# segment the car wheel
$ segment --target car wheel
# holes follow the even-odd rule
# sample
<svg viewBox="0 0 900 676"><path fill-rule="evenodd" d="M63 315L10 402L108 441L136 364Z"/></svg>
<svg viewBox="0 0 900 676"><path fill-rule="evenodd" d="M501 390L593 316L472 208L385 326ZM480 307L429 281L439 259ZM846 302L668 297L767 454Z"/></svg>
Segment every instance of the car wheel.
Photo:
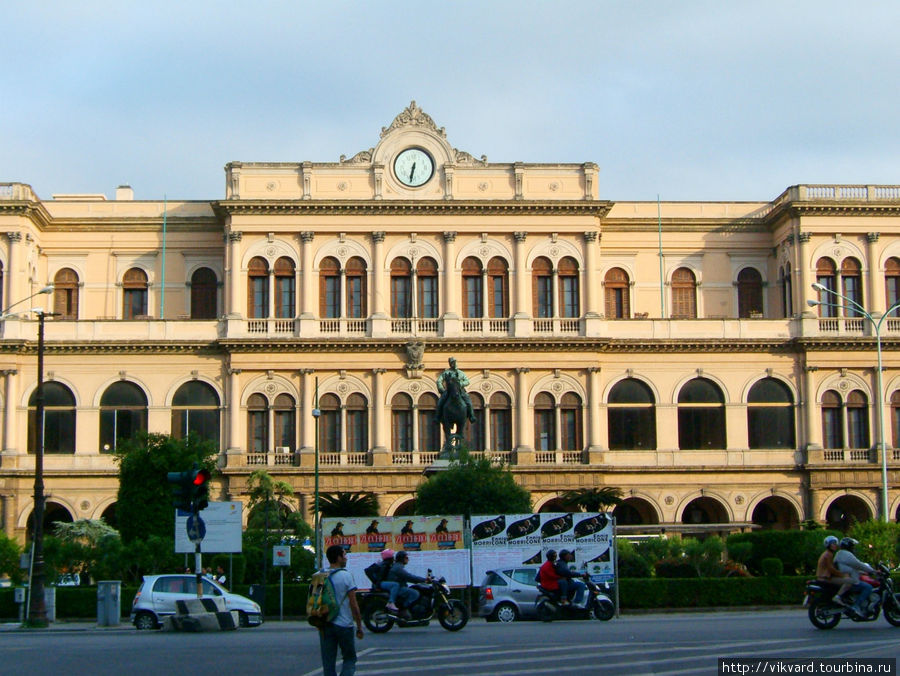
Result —
<svg viewBox="0 0 900 676"><path fill-rule="evenodd" d="M519 612L515 605L509 602L505 602L498 605L493 612L493 619L503 623L508 623L516 621L519 619Z"/></svg>
<svg viewBox="0 0 900 676"><path fill-rule="evenodd" d="M149 630L156 629L158 625L157 619L153 613L144 611L137 614L134 621L134 626L139 630Z"/></svg>

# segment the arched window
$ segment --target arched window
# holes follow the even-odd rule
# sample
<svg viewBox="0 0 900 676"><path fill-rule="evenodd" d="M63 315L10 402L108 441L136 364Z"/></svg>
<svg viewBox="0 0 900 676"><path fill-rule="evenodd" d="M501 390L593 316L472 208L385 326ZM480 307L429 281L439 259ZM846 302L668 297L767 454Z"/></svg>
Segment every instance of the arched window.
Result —
<svg viewBox="0 0 900 676"><path fill-rule="evenodd" d="M342 434L341 423L340 400L333 394L324 394L319 401L319 408L321 413L319 423L319 442L320 448L323 452L334 453L341 451L341 440Z"/></svg>
<svg viewBox="0 0 900 676"><path fill-rule="evenodd" d="M512 437L512 414L511 399L506 393L496 392L490 397L490 407L491 451L509 451L513 450Z"/></svg>
<svg viewBox="0 0 900 676"><path fill-rule="evenodd" d="M583 450L582 401L576 393L564 393L561 399L560 408L561 450Z"/></svg>
<svg viewBox="0 0 900 676"><path fill-rule="evenodd" d="M847 447L853 449L864 449L869 448L868 403L866 395L858 389L850 392L847 398L847 428L848 434Z"/></svg>
<svg viewBox="0 0 900 676"><path fill-rule="evenodd" d="M131 268L124 273L123 280L123 319L133 319L148 316L148 279L146 274L141 268Z"/></svg>
<svg viewBox="0 0 900 676"><path fill-rule="evenodd" d="M369 446L368 439L368 405L364 396L355 392L348 397L346 406L348 435L347 442L347 451L352 452L366 452Z"/></svg>
<svg viewBox="0 0 900 676"><path fill-rule="evenodd" d="M484 399L477 393L473 392L469 394L472 404L475 421L470 423L466 427L465 440L469 450L476 451L481 451L485 450L485 420Z"/></svg>
<svg viewBox="0 0 900 676"><path fill-rule="evenodd" d="M60 315L59 319L77 319L78 315L78 298L79 282L77 273L70 268L63 268L56 273L54 277L54 311Z"/></svg>
<svg viewBox="0 0 900 676"><path fill-rule="evenodd" d="M406 258L398 257L391 262L390 276L391 284L391 316L395 318L411 318L412 305L411 300L411 264Z"/></svg>
<svg viewBox="0 0 900 676"><path fill-rule="evenodd" d="M438 284L438 270L436 261L429 257L423 257L417 263L416 269L417 273L417 313L420 318L437 318L439 305Z"/></svg>
<svg viewBox="0 0 900 676"><path fill-rule="evenodd" d="M413 415L411 398L406 393L397 393L393 398L391 404L392 434L392 452L411 452L413 448L413 436L412 427Z"/></svg>
<svg viewBox="0 0 900 676"><path fill-rule="evenodd" d="M319 269L320 304L320 318L341 318L341 310L340 266L336 258L326 257L320 262Z"/></svg>
<svg viewBox="0 0 900 676"><path fill-rule="evenodd" d="M792 278L791 266L790 263L786 263L783 269L782 282L781 288L782 292L782 306L785 319L793 316Z"/></svg>
<svg viewBox="0 0 900 676"><path fill-rule="evenodd" d="M432 452L440 450L440 425L436 417L437 397L431 393L425 393L418 399L418 447L419 451L423 451Z"/></svg>
<svg viewBox="0 0 900 676"><path fill-rule="evenodd" d="M296 279L294 262L290 258L281 257L276 260L274 267L275 283L275 317L280 318L293 318L296 313Z"/></svg>
<svg viewBox="0 0 900 676"><path fill-rule="evenodd" d="M488 314L492 318L505 318L509 316L509 278L507 261L500 257L494 257L488 262L487 272L489 300Z"/></svg>
<svg viewBox="0 0 900 676"><path fill-rule="evenodd" d="M564 318L577 318L580 314L579 270L577 262L572 257L565 257L560 260L558 267L559 298L560 316Z"/></svg>
<svg viewBox="0 0 900 676"><path fill-rule="evenodd" d="M695 378L684 385L679 393L678 402L678 422L679 448L683 450L724 449L726 436L725 431L725 413L724 398L718 386L710 380L703 378Z"/></svg>
<svg viewBox="0 0 900 676"><path fill-rule="evenodd" d="M533 313L535 318L552 318L553 312L552 262L544 257L539 257L533 262L532 269Z"/></svg>
<svg viewBox="0 0 900 676"><path fill-rule="evenodd" d="M779 380L772 378L764 378L754 384L748 394L748 421L749 449L760 449L794 448L795 444L795 426L792 394L787 386Z"/></svg>
<svg viewBox="0 0 900 676"><path fill-rule="evenodd" d="M294 398L287 394L283 393L276 397L274 405L274 416L275 446L285 448L292 452L296 449L296 427L295 402Z"/></svg>
<svg viewBox="0 0 900 676"><path fill-rule="evenodd" d="M885 263L885 288L886 310L900 303L900 259L891 256ZM900 307L893 310L890 314L895 317L900 316Z"/></svg>
<svg viewBox="0 0 900 676"><path fill-rule="evenodd" d="M76 412L74 394L64 385L52 381L43 383L44 411L43 427L44 431L44 452L50 454L73 454L75 450L75 434ZM35 453L36 443L36 409L37 389L30 396L29 402L28 445L29 453Z"/></svg>
<svg viewBox="0 0 900 676"><path fill-rule="evenodd" d="M861 264L854 258L848 257L843 260L841 266L841 282L843 295L858 305L863 306L863 299L861 279ZM859 317L863 314L851 303L847 303L844 314L848 317Z"/></svg>
<svg viewBox="0 0 900 676"><path fill-rule="evenodd" d="M837 392L830 390L823 393L822 399L823 447L827 449L840 449L844 447L844 431L843 418L841 410L841 399Z"/></svg>
<svg viewBox="0 0 900 676"><path fill-rule="evenodd" d="M836 279L836 268L835 264L831 259L823 257L818 260L816 266L816 279L817 283L834 292L837 290ZM822 291L818 291L818 299L822 304L818 305L820 317L837 317L837 312L838 308L834 305L835 298L832 294Z"/></svg>
<svg viewBox="0 0 900 676"><path fill-rule="evenodd" d="M190 313L191 319L215 319L217 315L217 291L218 287L216 275L210 268L202 267L193 272L191 279L190 302Z"/></svg>
<svg viewBox="0 0 900 676"><path fill-rule="evenodd" d="M630 281L627 272L620 268L613 268L606 272L604 280L605 308L605 316L609 319L622 319L631 317L629 293Z"/></svg>
<svg viewBox="0 0 900 676"><path fill-rule="evenodd" d="M202 439L212 441L218 446L220 438L220 401L218 395L211 386L203 382L194 380L183 384L176 392L173 398L171 427L173 437L180 439L185 437L194 432Z"/></svg>
<svg viewBox="0 0 900 676"><path fill-rule="evenodd" d="M269 314L269 273L267 261L261 257L253 257L249 263L248 268L248 318L267 318Z"/></svg>
<svg viewBox="0 0 900 676"><path fill-rule="evenodd" d="M761 316L763 311L763 297L762 278L759 272L754 268L748 267L743 269L739 272L737 280L738 300L738 313L740 318L749 318L755 315Z"/></svg>
<svg viewBox="0 0 900 676"><path fill-rule="evenodd" d="M678 268L673 272L671 284L672 292L672 318L678 319L697 318L696 285L696 278L693 272L687 268Z"/></svg>
<svg viewBox="0 0 900 676"><path fill-rule="evenodd" d="M535 450L546 451L556 451L556 443L555 409L553 397L549 393L541 392L536 395L534 407L534 418L535 432L534 436L536 445Z"/></svg>
<svg viewBox="0 0 900 676"><path fill-rule="evenodd" d="M897 448L900 447L900 390L898 390L893 392L890 399L892 428L892 440L893 448Z"/></svg>
<svg viewBox="0 0 900 676"><path fill-rule="evenodd" d="M264 395L255 392L247 400L247 451L253 453L266 453L268 449L268 402Z"/></svg>
<svg viewBox="0 0 900 676"><path fill-rule="evenodd" d="M483 315L483 300L482 267L480 260L474 257L467 257L463 262L462 267L463 297L463 307L464 317L471 318L481 318Z"/></svg>
<svg viewBox="0 0 900 676"><path fill-rule="evenodd" d="M609 448L613 450L656 449L656 433L655 402L652 391L645 383L633 378L627 378L615 384L609 394L607 410L609 437Z"/></svg>
<svg viewBox="0 0 900 676"><path fill-rule="evenodd" d="M345 270L347 303L346 312L348 318L361 319L367 317L367 285L366 280L367 268L364 260L359 257L352 257L347 263Z"/></svg>
<svg viewBox="0 0 900 676"><path fill-rule="evenodd" d="M109 453L116 450L119 439L131 439L136 433L147 430L148 403L144 391L132 382L120 381L109 386L101 396L100 407L100 452Z"/></svg>

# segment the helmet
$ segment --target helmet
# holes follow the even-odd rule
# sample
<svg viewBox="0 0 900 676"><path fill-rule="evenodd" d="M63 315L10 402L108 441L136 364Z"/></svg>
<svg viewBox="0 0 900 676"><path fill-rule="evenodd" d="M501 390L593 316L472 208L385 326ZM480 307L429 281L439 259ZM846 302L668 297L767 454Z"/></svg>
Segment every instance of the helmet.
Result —
<svg viewBox="0 0 900 676"><path fill-rule="evenodd" d="M394 551L388 548L389 549L386 549L381 552L381 556L382 560L386 560L391 559L394 557Z"/></svg>
<svg viewBox="0 0 900 676"><path fill-rule="evenodd" d="M836 536L831 535L824 538L824 546L827 548L832 545L836 545L840 543Z"/></svg>
<svg viewBox="0 0 900 676"><path fill-rule="evenodd" d="M556 558L557 552L553 549L549 549L546 553L546 557L547 559L551 559Z"/></svg>
<svg viewBox="0 0 900 676"><path fill-rule="evenodd" d="M852 552L855 545L860 543L856 540L850 537L846 537L840 540L840 546L841 548Z"/></svg>

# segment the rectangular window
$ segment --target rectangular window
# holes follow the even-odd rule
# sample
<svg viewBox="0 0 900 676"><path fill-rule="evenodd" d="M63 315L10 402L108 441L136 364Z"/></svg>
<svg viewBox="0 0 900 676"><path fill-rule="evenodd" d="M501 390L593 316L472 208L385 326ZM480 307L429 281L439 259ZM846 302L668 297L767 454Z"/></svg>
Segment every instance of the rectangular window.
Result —
<svg viewBox="0 0 900 676"><path fill-rule="evenodd" d="M535 413L536 425L537 428L535 432L536 450L547 451L556 450L555 431L555 419L553 410L540 410Z"/></svg>
<svg viewBox="0 0 900 676"><path fill-rule="evenodd" d="M124 292L124 319L134 319L135 317L142 316L147 314L147 293L145 289L126 289Z"/></svg>
<svg viewBox="0 0 900 676"><path fill-rule="evenodd" d="M424 410L420 409L418 413L419 427L419 451L430 451L432 452L440 450L440 426L436 419L435 412L433 409Z"/></svg>
<svg viewBox="0 0 900 676"><path fill-rule="evenodd" d="M869 447L868 423L866 414L867 408L847 408L848 430L848 438L849 448L860 449L864 449Z"/></svg>
<svg viewBox="0 0 900 676"><path fill-rule="evenodd" d="M569 276L561 276L559 279L561 299L561 316L565 318L571 318L578 317L579 313L578 302L578 281L577 277Z"/></svg>
<svg viewBox="0 0 900 676"><path fill-rule="evenodd" d="M860 305L862 304L862 296L860 286L860 278L856 276L842 276L844 291L844 295L851 300ZM854 307L852 303L848 303L844 314L848 317L858 317L862 316L861 312Z"/></svg>
<svg viewBox="0 0 900 676"><path fill-rule="evenodd" d="M420 276L418 280L419 287L418 291L419 313L419 317L426 318L436 318L438 311L437 288L437 278L429 276L424 277Z"/></svg>
<svg viewBox="0 0 900 676"><path fill-rule="evenodd" d="M511 413L509 409L500 409L498 410L491 410L491 450L496 451L512 451L511 421Z"/></svg>
<svg viewBox="0 0 900 676"><path fill-rule="evenodd" d="M264 453L267 449L267 411L259 410L261 411L250 411L248 414L248 451L256 453Z"/></svg>
<svg viewBox="0 0 900 676"><path fill-rule="evenodd" d="M347 448L348 452L366 452L368 448L367 423L367 412L358 410L347 411L348 438L347 441Z"/></svg>
<svg viewBox="0 0 900 676"><path fill-rule="evenodd" d="M482 280L480 276L466 276L464 279L466 303L466 317L473 318L481 318L483 315L483 297Z"/></svg>
<svg viewBox="0 0 900 676"><path fill-rule="evenodd" d="M838 308L833 303L836 297L829 293L822 291L818 291L818 299L822 304L818 306L820 312L820 316L826 318L837 317ZM835 291L835 277L829 275L817 277L817 283L832 291ZM835 447L840 448L841 446Z"/></svg>
<svg viewBox="0 0 900 676"><path fill-rule="evenodd" d="M508 317L508 304L504 278L500 276L493 276L490 278L491 290L491 317L498 318L503 318Z"/></svg>
<svg viewBox="0 0 900 676"><path fill-rule="evenodd" d="M843 448L843 432L841 424L841 412L839 408L823 408L822 412L823 432L823 444L824 448L833 449L839 449Z"/></svg>
<svg viewBox="0 0 900 676"><path fill-rule="evenodd" d="M890 308L900 303L900 276L890 276L885 279L886 291L886 308ZM895 317L900 316L900 308L897 308L890 313L890 315Z"/></svg>
<svg viewBox="0 0 900 676"><path fill-rule="evenodd" d="M295 280L291 277L276 277L276 317L281 318L290 318L294 316L295 300Z"/></svg>
<svg viewBox="0 0 900 676"><path fill-rule="evenodd" d="M391 277L391 302L392 306L391 310L393 318L409 318L411 315L411 308L410 279L407 277Z"/></svg>
<svg viewBox="0 0 900 676"><path fill-rule="evenodd" d="M478 407L474 412L476 420L468 425L465 432L465 440L469 450L476 451L484 451L484 410Z"/></svg>
<svg viewBox="0 0 900 676"><path fill-rule="evenodd" d="M295 441L296 437L295 418L293 411L275 411L275 446L288 447L291 451L295 450Z"/></svg>
<svg viewBox="0 0 900 676"><path fill-rule="evenodd" d="M395 452L408 452L412 451L412 412L407 410L392 411L392 450Z"/></svg>
<svg viewBox="0 0 900 676"><path fill-rule="evenodd" d="M326 276L324 280L325 293L324 294L324 318L340 318L340 278L336 276Z"/></svg>
<svg viewBox="0 0 900 676"><path fill-rule="evenodd" d="M269 313L268 310L268 278L264 276L256 276L250 278L251 290L251 318L267 318Z"/></svg>
<svg viewBox="0 0 900 676"><path fill-rule="evenodd" d="M537 318L551 318L553 314L552 278L548 276L539 276L536 281L537 287L536 291L537 295Z"/></svg>
<svg viewBox="0 0 900 676"><path fill-rule="evenodd" d="M561 413L562 450L581 450L582 448L580 419L579 410L563 409Z"/></svg>
<svg viewBox="0 0 900 676"><path fill-rule="evenodd" d="M363 278L360 276L348 276L346 280L348 299L348 318L363 318L363 295L362 288Z"/></svg>

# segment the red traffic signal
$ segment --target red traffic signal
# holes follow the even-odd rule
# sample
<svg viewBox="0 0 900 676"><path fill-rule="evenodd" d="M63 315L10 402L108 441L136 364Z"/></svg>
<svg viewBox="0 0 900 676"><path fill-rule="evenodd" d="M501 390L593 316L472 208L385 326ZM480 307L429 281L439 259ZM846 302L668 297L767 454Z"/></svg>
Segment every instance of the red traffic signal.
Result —
<svg viewBox="0 0 900 676"><path fill-rule="evenodd" d="M193 485L198 486L202 486L208 482L211 476L210 472L205 469L195 470L192 481Z"/></svg>

